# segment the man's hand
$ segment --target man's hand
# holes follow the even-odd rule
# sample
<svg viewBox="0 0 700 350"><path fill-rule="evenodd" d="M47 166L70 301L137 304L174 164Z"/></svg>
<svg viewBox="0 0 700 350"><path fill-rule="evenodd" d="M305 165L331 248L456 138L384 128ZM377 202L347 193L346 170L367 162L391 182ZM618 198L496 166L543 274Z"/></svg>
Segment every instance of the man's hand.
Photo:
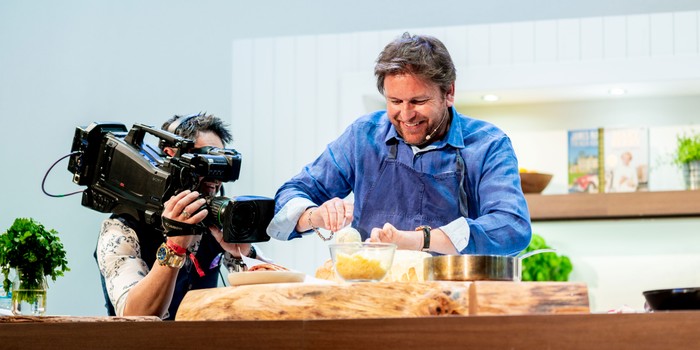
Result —
<svg viewBox="0 0 700 350"><path fill-rule="evenodd" d="M420 250L422 247L422 233L415 231L405 231L397 230L394 226L386 222L382 228L373 228L368 242L383 243L393 243L397 245L397 249L416 250Z"/></svg>
<svg viewBox="0 0 700 350"><path fill-rule="evenodd" d="M199 192L186 190L173 196L165 202L162 217L172 220L189 224L197 224L206 218L208 211L206 210L197 211L207 202L204 198L199 198ZM174 236L167 238L182 247L188 249L195 239L195 235L186 235L182 236Z"/></svg>
<svg viewBox="0 0 700 350"><path fill-rule="evenodd" d="M243 243L228 243L223 240L223 233L218 227L214 226L210 226L209 228L212 235L224 250L231 254L234 258L240 258L241 255L246 256L250 255L251 248L251 244Z"/></svg>
<svg viewBox="0 0 700 350"><path fill-rule="evenodd" d="M164 209L162 216L169 219L190 224L196 224L202 221L208 214L207 209L197 212L207 201L203 198L199 198L199 192L186 190L173 196L164 203Z"/></svg>
<svg viewBox="0 0 700 350"><path fill-rule="evenodd" d="M311 223L315 226L327 229L334 232L352 223L354 204L351 202L344 201L336 197L325 202L317 208L313 209L311 219Z"/></svg>

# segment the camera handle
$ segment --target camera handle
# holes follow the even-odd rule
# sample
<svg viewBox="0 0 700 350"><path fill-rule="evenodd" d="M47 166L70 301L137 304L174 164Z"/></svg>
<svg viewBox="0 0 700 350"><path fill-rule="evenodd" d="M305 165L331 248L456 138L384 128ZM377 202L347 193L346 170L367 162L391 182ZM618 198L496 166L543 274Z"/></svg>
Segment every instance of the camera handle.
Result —
<svg viewBox="0 0 700 350"><path fill-rule="evenodd" d="M161 144L165 144L171 147L177 148L179 154L181 149L189 149L194 148L194 141L182 137L166 131L154 128L144 124L137 123L132 126L132 128L124 139L125 142L137 148L141 148L146 132L157 137L161 140Z"/></svg>
<svg viewBox="0 0 700 350"><path fill-rule="evenodd" d="M205 226L198 224L189 224L162 217L162 224L165 231L166 236L172 236L195 235L201 235L209 231Z"/></svg>

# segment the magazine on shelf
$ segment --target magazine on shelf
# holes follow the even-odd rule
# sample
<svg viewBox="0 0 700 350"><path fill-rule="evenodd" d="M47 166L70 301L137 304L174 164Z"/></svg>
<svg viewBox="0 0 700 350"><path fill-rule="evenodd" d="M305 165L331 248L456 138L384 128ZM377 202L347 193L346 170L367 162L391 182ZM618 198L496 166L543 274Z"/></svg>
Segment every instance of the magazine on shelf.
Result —
<svg viewBox="0 0 700 350"><path fill-rule="evenodd" d="M571 193L594 193L601 192L604 187L604 177L599 172L601 168L602 140L602 129L596 128L573 130L568 131L568 191Z"/></svg>
<svg viewBox="0 0 700 350"><path fill-rule="evenodd" d="M604 158L602 175L604 173L604 192L626 192L647 191L649 179L649 128L639 127L631 128L604 128L603 133L603 152Z"/></svg>

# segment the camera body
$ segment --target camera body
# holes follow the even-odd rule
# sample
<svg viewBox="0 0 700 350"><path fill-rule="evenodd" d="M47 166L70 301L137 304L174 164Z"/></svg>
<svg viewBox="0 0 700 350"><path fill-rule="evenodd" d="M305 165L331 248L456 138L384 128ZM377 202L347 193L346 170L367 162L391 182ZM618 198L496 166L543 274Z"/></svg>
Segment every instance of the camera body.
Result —
<svg viewBox="0 0 700 350"><path fill-rule="evenodd" d="M67 171L73 173L73 183L87 186L82 197L82 205L102 213L128 214L143 221L157 229L161 229L161 218L164 202L173 195L185 190L196 190L202 177L226 182L237 181L240 172L241 154L232 149L208 148L205 153L190 153L194 148L194 141L142 124L134 124L129 131L123 124L108 122L95 122L86 127L76 127ZM206 198L209 212L202 224L215 224L223 230L225 241L231 243L247 243L269 241L266 229L274 214L274 199L256 196L241 196L232 198L211 196ZM159 148L155 148L143 141L147 133L159 138ZM176 149L175 155L170 158L160 153L164 145Z"/></svg>

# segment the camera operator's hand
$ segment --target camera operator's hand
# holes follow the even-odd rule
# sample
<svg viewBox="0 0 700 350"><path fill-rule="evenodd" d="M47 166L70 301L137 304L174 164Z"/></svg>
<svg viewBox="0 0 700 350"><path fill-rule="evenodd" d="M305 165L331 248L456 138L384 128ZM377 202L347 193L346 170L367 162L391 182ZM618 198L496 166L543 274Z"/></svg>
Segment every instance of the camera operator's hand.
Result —
<svg viewBox="0 0 700 350"><path fill-rule="evenodd" d="M206 199L200 198L199 192L186 190L175 195L165 202L162 217L179 222L190 224L197 224L206 218L208 211L206 210L197 211L206 203ZM186 235L182 236L174 236L168 238L183 247L188 248L194 240L196 236L192 235Z"/></svg>
<svg viewBox="0 0 700 350"><path fill-rule="evenodd" d="M190 224L196 224L205 219L208 214L207 209L197 212L207 201L203 198L199 198L200 196L199 192L195 191L186 190L175 195L165 202L162 216L172 220Z"/></svg>
<svg viewBox="0 0 700 350"><path fill-rule="evenodd" d="M228 243L223 240L223 233L218 227L214 226L209 227L211 233L213 236L223 249L236 258L240 258L241 254L245 256L250 256L251 250L251 244L235 243Z"/></svg>

